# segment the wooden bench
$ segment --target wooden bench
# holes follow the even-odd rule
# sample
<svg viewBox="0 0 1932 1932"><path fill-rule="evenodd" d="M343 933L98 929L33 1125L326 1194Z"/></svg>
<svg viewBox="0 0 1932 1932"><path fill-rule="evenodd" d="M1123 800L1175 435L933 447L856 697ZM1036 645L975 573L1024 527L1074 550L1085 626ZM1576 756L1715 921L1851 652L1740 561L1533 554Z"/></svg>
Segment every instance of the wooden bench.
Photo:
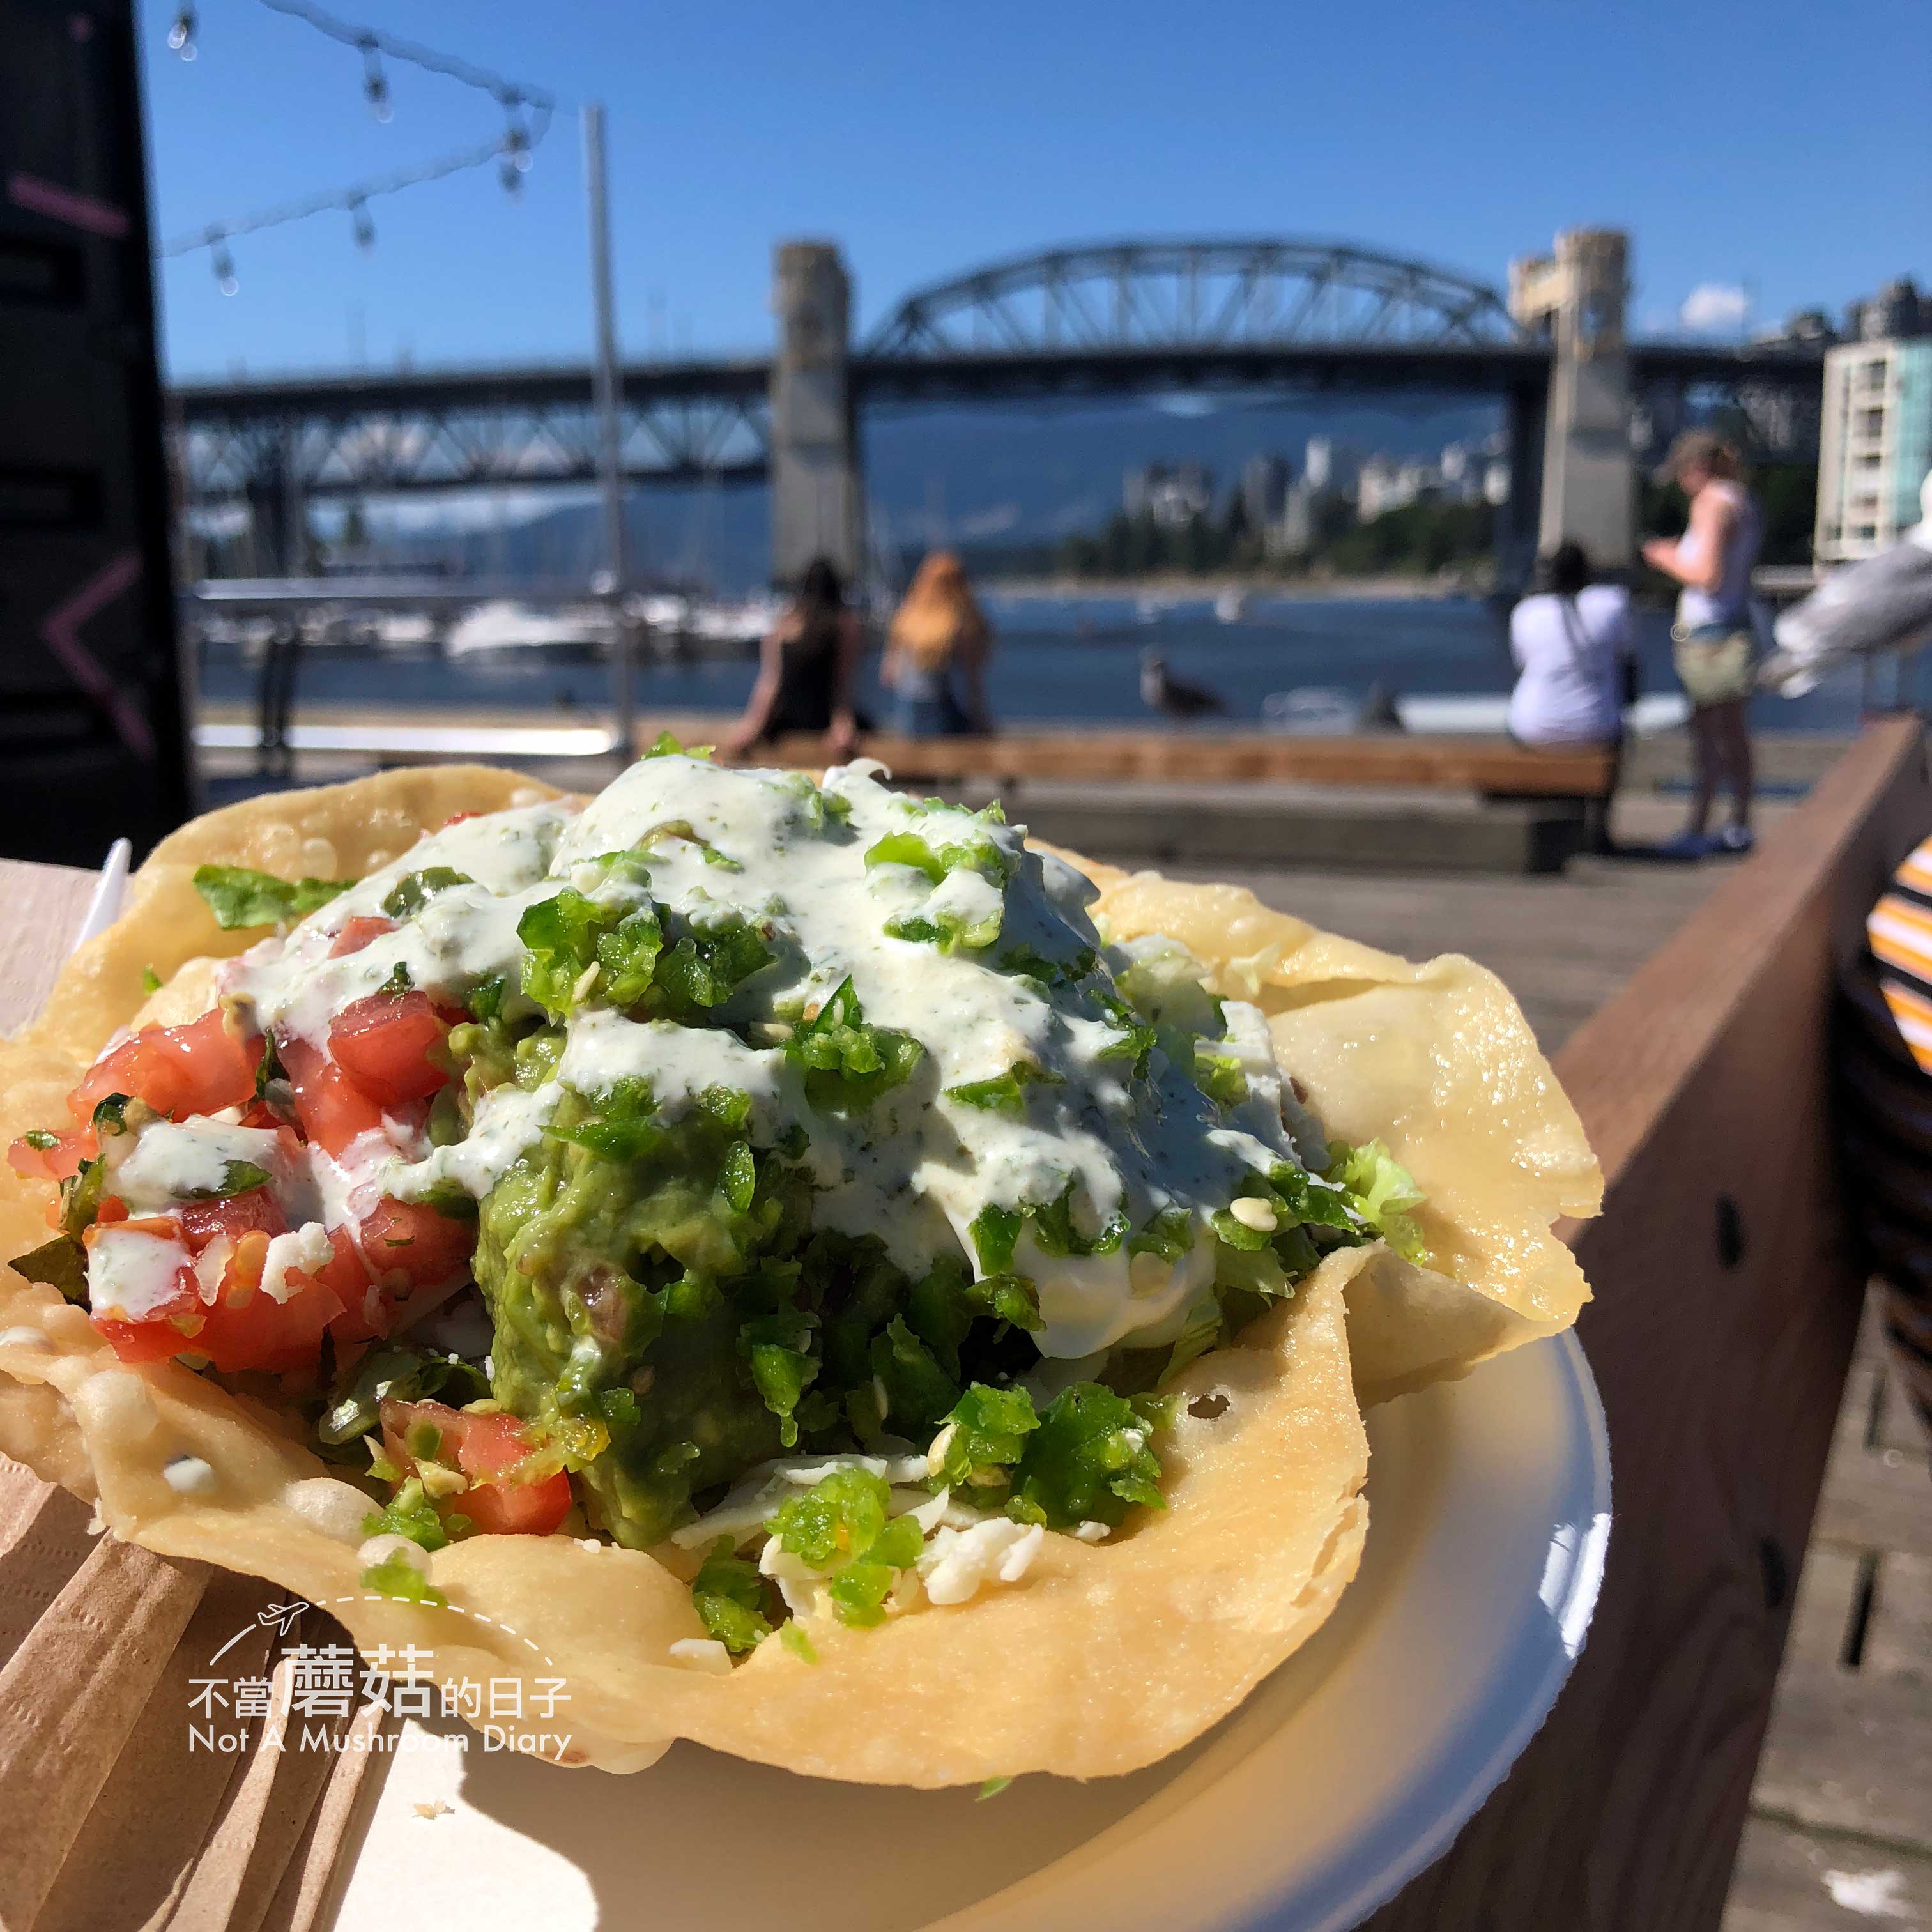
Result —
<svg viewBox="0 0 1932 1932"><path fill-rule="evenodd" d="M888 764L898 779L938 784L979 778L1006 784L1028 781L1234 782L1464 790L1487 796L1600 800L1609 796L1613 775L1612 755L1604 748L1529 750L1498 736L1396 734L1328 736L1221 730L1071 730L1012 732L984 737L908 738L880 732L866 736L861 751ZM824 762L824 740L811 734L790 734L758 749L755 760L805 766Z"/></svg>

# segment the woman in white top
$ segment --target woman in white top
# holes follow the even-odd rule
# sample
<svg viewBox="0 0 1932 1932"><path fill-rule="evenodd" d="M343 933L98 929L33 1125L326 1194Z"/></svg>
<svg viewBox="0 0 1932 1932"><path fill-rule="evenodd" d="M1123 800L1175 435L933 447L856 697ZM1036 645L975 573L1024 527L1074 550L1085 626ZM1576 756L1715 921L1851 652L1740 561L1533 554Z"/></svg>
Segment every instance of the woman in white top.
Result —
<svg viewBox="0 0 1932 1932"><path fill-rule="evenodd" d="M1581 545L1567 541L1537 562L1537 589L1517 604L1510 618L1510 652L1520 674L1509 701L1508 728L1512 739L1528 747L1604 745L1613 753L1610 795L1614 794L1622 750L1623 665L1633 655L1630 596L1622 586L1593 584L1591 561ZM1608 851L1610 795L1592 815L1591 843L1598 851Z"/></svg>
<svg viewBox="0 0 1932 1932"><path fill-rule="evenodd" d="M1537 590L1516 604L1510 619L1510 648L1520 674L1509 702L1508 728L1512 737L1525 746L1616 745L1622 738L1621 665L1632 650L1630 593L1621 586L1592 584L1591 562L1580 544L1567 541L1537 564Z"/></svg>
<svg viewBox="0 0 1932 1932"><path fill-rule="evenodd" d="M1682 856L1699 857L1710 850L1747 853L1754 844L1750 824L1754 773L1744 707L1754 688L1756 643L1750 602L1750 576L1761 545L1761 523L1756 506L1742 487L1736 451L1708 431L1690 430L1678 435L1658 474L1660 480L1676 481L1689 500L1688 526L1681 539L1652 538L1642 545L1644 560L1682 584L1673 632L1675 668L1690 701L1696 778L1690 817L1684 830L1664 849ZM1734 799L1732 822L1712 838L1706 826L1719 784L1727 784Z"/></svg>

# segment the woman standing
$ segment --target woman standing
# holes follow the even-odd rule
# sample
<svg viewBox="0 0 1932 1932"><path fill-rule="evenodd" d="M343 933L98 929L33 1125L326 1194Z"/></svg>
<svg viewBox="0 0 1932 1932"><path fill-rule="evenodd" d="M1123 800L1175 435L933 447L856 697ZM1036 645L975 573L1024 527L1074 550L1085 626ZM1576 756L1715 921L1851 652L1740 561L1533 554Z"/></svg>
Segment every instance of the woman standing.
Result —
<svg viewBox="0 0 1932 1932"><path fill-rule="evenodd" d="M842 583L834 565L823 557L814 560L802 574L794 601L760 645L760 668L741 721L722 746L728 755L741 758L759 744L787 733L824 734L828 756L835 761L849 757L856 748L860 728L852 695L863 640L857 619L845 606Z"/></svg>
<svg viewBox="0 0 1932 1932"><path fill-rule="evenodd" d="M1675 668L1693 706L1690 721L1696 770L1691 815L1684 830L1664 850L1695 858L1713 850L1742 854L1751 849L1752 755L1744 707L1753 688L1756 646L1750 608L1750 578L1761 543L1761 522L1756 506L1742 487L1736 451L1711 432L1693 430L1678 435L1658 474L1659 480L1676 482L1690 502L1688 525L1682 539L1652 538L1642 546L1645 561L1682 584L1672 631ZM1732 820L1712 838L1706 827L1719 784L1727 784L1733 799Z"/></svg>
<svg viewBox="0 0 1932 1932"><path fill-rule="evenodd" d="M932 552L922 560L892 622L880 670L881 681L895 695L894 728L904 736L929 736L991 733L994 728L986 699L984 674L992 644L990 628L973 595L958 558L949 552Z"/></svg>

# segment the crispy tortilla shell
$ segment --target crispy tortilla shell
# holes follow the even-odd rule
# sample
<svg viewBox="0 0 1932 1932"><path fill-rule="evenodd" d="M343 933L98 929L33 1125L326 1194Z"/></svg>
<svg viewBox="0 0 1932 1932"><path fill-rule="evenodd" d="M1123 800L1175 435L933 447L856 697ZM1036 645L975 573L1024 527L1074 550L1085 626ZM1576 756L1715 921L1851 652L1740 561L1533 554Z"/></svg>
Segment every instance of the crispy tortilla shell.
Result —
<svg viewBox="0 0 1932 1932"><path fill-rule="evenodd" d="M1 1450L87 1496L116 1534L155 1550L263 1575L336 1614L361 1645L433 1652L436 1676L479 1706L484 1684L520 1676L536 1710L545 1683L563 1685L553 1713L512 1741L561 1762L637 1769L680 1737L812 1775L935 1786L1040 1770L1087 1778L1136 1769L1198 1736L1315 1630L1354 1574L1366 1532L1364 1402L1463 1372L1488 1354L1566 1325L1587 1291L1549 1224L1593 1206L1599 1184L1580 1130L1505 992L1481 968L1454 958L1418 967L1318 932L1238 891L1088 868L1106 889L1095 910L1118 938L1161 929L1188 944L1212 969L1217 990L1264 1006L1283 1059L1332 1132L1384 1138L1430 1194L1422 1225L1438 1266L1412 1268L1378 1246L1331 1255L1292 1298L1182 1376L1178 1423L1163 1445L1168 1504L1099 1546L1052 1536L1024 1582L861 1630L812 1619L816 1664L772 1642L724 1678L680 1663L668 1646L703 1634L683 1583L650 1555L572 1540L478 1535L435 1554L430 1574L448 1607L408 1605L364 1590L356 1553L366 1500L324 1468L269 1407L171 1363L128 1367L53 1291L0 1270ZM200 818L162 844L135 878L123 918L68 963L40 1021L0 1048L0 1138L64 1119L64 1095L120 1026L194 1018L212 1002L214 958L239 951L253 935L218 932L190 883L201 862L250 864L286 876L356 877L460 810L492 810L551 794L512 773L446 766L251 801ZM46 1238L46 1190L1 1171L0 1253L19 1254ZM163 1472L185 1454L214 1469L211 1494L178 1495ZM167 982L144 999L144 968Z"/></svg>

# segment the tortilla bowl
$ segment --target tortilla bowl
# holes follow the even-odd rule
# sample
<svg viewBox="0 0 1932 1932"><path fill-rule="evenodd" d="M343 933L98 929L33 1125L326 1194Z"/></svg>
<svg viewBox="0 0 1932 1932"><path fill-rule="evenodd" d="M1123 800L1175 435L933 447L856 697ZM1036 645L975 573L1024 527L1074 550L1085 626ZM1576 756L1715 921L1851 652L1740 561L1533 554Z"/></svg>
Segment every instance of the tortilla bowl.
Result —
<svg viewBox="0 0 1932 1932"><path fill-rule="evenodd" d="M1367 1526L1364 1408L1569 1325L1588 1291L1552 1222L1596 1210L1601 1179L1580 1126L1510 995L1486 970L1453 955L1419 966L1320 932L1231 886L1188 884L1082 863L1102 890L1093 912L1114 939L1166 932L1210 968L1214 990L1263 1008L1282 1066L1331 1134L1384 1141L1428 1197L1418 1219L1432 1264L1415 1267L1379 1244L1331 1253L1286 1300L1176 1379L1177 1421L1163 1445L1165 1510L1144 1510L1104 1544L1054 1535L1023 1582L861 1630L814 1618L814 1660L768 1642L725 1676L690 1668L669 1646L705 1634L682 1576L653 1555L568 1536L472 1535L431 1558L442 1607L404 1603L364 1588L357 1553L371 1500L304 1447L262 1378L226 1386L173 1362L128 1366L58 1292L0 1269L0 1450L92 1502L112 1533L154 1550L263 1576L336 1615L365 1652L413 1645L450 1695L480 1713L484 1688L516 1677L548 1718L508 1741L561 1763L639 1769L680 1737L809 1775L934 1787L1042 1770L1082 1778L1126 1772L1177 1750L1222 1717L1322 1623L1355 1571ZM190 882L200 864L247 865L286 876L356 878L460 811L492 811L555 795L509 772L463 766L409 771L242 802L196 820L164 842L133 878L122 917L67 962L40 1019L0 1048L0 1139L63 1116L65 1095L119 1028L194 1019L213 1004L216 964L255 936L218 930ZM22 1254L46 1238L46 1189L0 1171L0 1254ZM211 1494L178 1495L164 1471L189 1454L215 1472Z"/></svg>

